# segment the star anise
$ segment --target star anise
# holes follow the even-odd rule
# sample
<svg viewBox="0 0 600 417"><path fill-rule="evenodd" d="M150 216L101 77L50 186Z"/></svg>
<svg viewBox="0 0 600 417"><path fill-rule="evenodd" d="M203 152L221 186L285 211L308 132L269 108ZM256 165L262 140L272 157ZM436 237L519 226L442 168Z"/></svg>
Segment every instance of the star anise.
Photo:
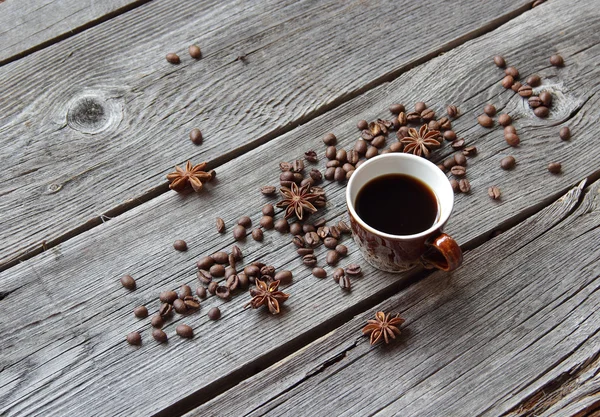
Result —
<svg viewBox="0 0 600 417"><path fill-rule="evenodd" d="M250 295L253 297L250 302L243 306L246 308L249 306L256 309L263 305L267 305L271 314L280 314L280 305L288 299L289 295L277 290L278 289L280 282L279 280L267 283L256 278L255 282L256 288L250 290Z"/></svg>
<svg viewBox="0 0 600 417"><path fill-rule="evenodd" d="M440 146L440 142L435 138L439 137L440 132L436 130L429 131L427 125L422 125L418 132L413 128L409 128L409 136L401 139L401 143L405 145L404 150L405 153L412 153L418 156L423 156L429 158L430 150Z"/></svg>
<svg viewBox="0 0 600 417"><path fill-rule="evenodd" d="M376 319L367 321L368 324L362 329L363 334L370 334L370 342L372 346L382 340L382 336L386 344L390 342L391 339L395 339L401 332L398 328L405 320L401 318L398 314L394 317L390 318L391 314L386 314L380 311L376 313Z"/></svg>
<svg viewBox="0 0 600 417"><path fill-rule="evenodd" d="M185 191L189 184L197 193L203 188L203 184L212 180L216 175L214 170L207 172L204 171L207 165L206 161L192 167L192 163L188 161L185 166L185 170L178 166L174 166L176 171L166 175L170 183L169 187L173 190L180 192Z"/></svg>
<svg viewBox="0 0 600 417"><path fill-rule="evenodd" d="M298 219L302 220L305 212L313 213L317 211L317 209L312 203L320 196L317 194L312 192L309 184L299 188L295 183L292 183L290 188L286 187L281 187L280 192L284 198L275 205L280 208L285 208L285 219L290 218L294 213Z"/></svg>

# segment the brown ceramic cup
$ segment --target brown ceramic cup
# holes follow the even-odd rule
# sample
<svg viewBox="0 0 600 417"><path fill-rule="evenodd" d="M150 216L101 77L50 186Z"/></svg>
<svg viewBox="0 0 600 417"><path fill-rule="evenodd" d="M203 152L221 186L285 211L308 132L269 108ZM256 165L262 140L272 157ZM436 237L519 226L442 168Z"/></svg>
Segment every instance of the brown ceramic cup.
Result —
<svg viewBox="0 0 600 417"><path fill-rule="evenodd" d="M375 157L360 165L348 182L346 192L346 199L353 235L365 259L376 268L390 272L401 272L411 269L420 263L429 268L433 267L446 271L451 271L462 265L462 250L454 239L442 232L443 227L449 218L453 208L454 192L445 174L433 163L421 157L405 153L391 153ZM428 229L416 234L408 235L391 235L372 228L359 217L355 209L355 203L359 190L372 179L386 174L403 174L415 177L427 184L434 193L438 203L438 215L434 224Z"/></svg>

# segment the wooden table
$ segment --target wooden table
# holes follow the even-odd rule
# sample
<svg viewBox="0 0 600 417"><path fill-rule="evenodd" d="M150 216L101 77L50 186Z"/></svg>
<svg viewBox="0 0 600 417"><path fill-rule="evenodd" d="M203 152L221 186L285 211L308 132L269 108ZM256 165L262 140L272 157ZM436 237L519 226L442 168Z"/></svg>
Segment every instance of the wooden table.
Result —
<svg viewBox="0 0 600 417"><path fill-rule="evenodd" d="M4 167L0 189L0 416L233 415L571 416L598 415L600 408L600 145L600 18L595 0L551 0L532 9L532 1L270 1L256 2L115 0L100 2L9 0L0 3L0 159ZM373 269L362 260L353 241L344 239L351 252L339 264L361 263L364 273L346 293L330 278L316 279L297 257L290 237L269 229L262 244L249 238L241 244L245 265L258 260L293 271L294 281L283 289L291 295L280 316L242 308L250 296L240 292L227 302L211 295L195 315L177 316L164 327L170 341L163 346L152 340L149 319L135 319L132 308L145 304L153 315L159 307L158 293L187 283L197 287L195 260L233 245L231 230L239 216L249 215L257 226L262 205L271 201L257 191L264 184L278 184L278 162L299 159L310 148L319 152L318 169L325 169L323 134L335 132L339 147L351 148L358 137L356 121L391 117L387 106L400 102L410 107L423 100L441 117L447 104L457 104L461 113L452 123L455 132L480 151L467 162L472 192L456 195L454 214L446 228L466 252L463 266L451 274L420 269L393 276ZM525 77L537 72L555 99L549 118L537 119L521 97L499 85L504 74L491 60L499 53ZM202 194L183 196L169 190L164 175L186 161L207 161L218 177ZM390 345L372 347L359 330L379 310L401 314L406 319L400 338ZM476 118L488 102L511 116L522 140L518 148L509 148L498 125L489 130L477 125ZM324 181L329 205L316 216L330 223L346 219L343 184ZM173 333L180 322L193 326L196 337L185 341ZM138 289L129 293L118 283L123 273L136 277ZM127 345L124 335L137 329L143 336L141 347ZM500 170L499 160L509 154L518 159L514 171ZM187 137L193 127L201 128L205 143L196 147ZM437 164L454 153L447 143L431 157ZM195 62L186 52L192 42L202 46L203 58ZM548 63L554 52L564 56L565 66L557 69ZM222 236L215 231L215 217L223 217L229 229ZM173 66L164 59L167 52L178 52L183 63ZM570 126L573 138L563 142L557 135L561 126ZM502 190L501 200L493 201L486 193L491 184ZM219 305L223 318L211 322L205 312ZM560 175L550 174L545 167L556 160L563 163ZM173 251L175 238L188 241L188 252ZM315 252L324 265L324 247Z"/></svg>

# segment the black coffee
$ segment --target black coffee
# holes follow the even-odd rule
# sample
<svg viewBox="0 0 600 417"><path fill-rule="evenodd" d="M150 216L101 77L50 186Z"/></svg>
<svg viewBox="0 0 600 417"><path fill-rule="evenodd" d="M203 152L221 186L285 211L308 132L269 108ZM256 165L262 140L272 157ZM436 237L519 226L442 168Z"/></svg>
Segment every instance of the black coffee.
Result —
<svg viewBox="0 0 600 417"><path fill-rule="evenodd" d="M375 178L366 183L359 191L355 201L355 208L358 215L365 223L377 230L385 233L397 235L409 235L419 233L426 230L434 224L438 216L438 202L434 193L425 183L414 177L403 174L387 174Z"/></svg>

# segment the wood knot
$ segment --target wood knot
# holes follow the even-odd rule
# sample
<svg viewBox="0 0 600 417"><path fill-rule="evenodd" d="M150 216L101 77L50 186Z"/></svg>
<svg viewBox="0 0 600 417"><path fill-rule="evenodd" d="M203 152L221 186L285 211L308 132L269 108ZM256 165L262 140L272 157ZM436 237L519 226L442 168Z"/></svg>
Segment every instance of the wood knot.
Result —
<svg viewBox="0 0 600 417"><path fill-rule="evenodd" d="M88 94L73 99L68 107L67 116L67 122L69 126L75 130L85 133L93 134L98 133L118 124L121 120L122 116L122 106L121 101L96 95Z"/></svg>

